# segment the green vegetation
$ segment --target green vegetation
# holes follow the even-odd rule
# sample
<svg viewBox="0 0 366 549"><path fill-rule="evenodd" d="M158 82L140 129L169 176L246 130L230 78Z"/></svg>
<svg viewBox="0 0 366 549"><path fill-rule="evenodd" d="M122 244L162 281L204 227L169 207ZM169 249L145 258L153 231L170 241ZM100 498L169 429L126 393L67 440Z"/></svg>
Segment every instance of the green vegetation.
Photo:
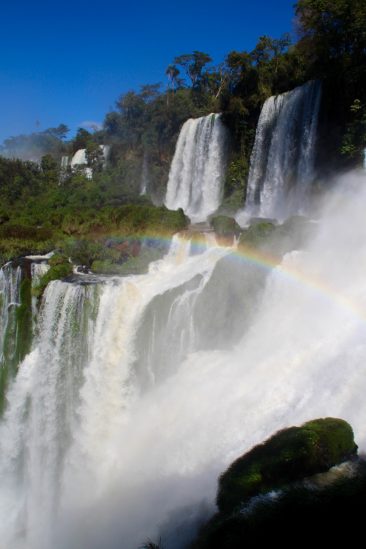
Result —
<svg viewBox="0 0 366 549"><path fill-rule="evenodd" d="M32 339L32 320L31 291L31 278L28 269L23 275L23 279L20 285L20 304L16 309L15 313L17 327L16 340L16 348L14 356L14 364L18 365L30 350Z"/></svg>
<svg viewBox="0 0 366 549"><path fill-rule="evenodd" d="M231 236L238 236L242 229L233 218L222 215L211 218L210 223L215 232L219 236L224 236L222 237Z"/></svg>
<svg viewBox="0 0 366 549"><path fill-rule="evenodd" d="M240 237L239 245L242 246L256 247L267 240L276 230L276 225L269 221L261 221L253 224L243 231Z"/></svg>
<svg viewBox="0 0 366 549"><path fill-rule="evenodd" d="M118 263L110 259L93 261L91 268L94 273L98 274L102 274L121 275L119 276L134 274L142 274L147 272L149 264L153 261L160 259L163 255L161 250L151 248L153 249L147 249L142 252L136 257L130 256L123 261Z"/></svg>
<svg viewBox="0 0 366 549"><path fill-rule="evenodd" d="M40 297L43 293L48 283L54 280L58 280L63 279L72 274L72 266L67 257L60 254L56 254L49 260L50 268L41 278L39 284L33 288L33 295L36 297Z"/></svg>
<svg viewBox="0 0 366 549"><path fill-rule="evenodd" d="M270 254L274 261L276 257L280 261L284 254L295 249L302 249L304 245L311 237L315 228L314 224L306 218L302 216L292 216L281 224L276 224L268 220L253 220L252 224L241 232L238 243L238 249L245 253L248 249L253 249L257 250L261 253Z"/></svg>
<svg viewBox="0 0 366 549"><path fill-rule="evenodd" d="M13 217L0 226L0 256L3 263L12 258L31 253L45 253L56 248L69 257L76 263L90 267L94 260L119 260L121 254L116 254L105 248L105 243L108 238L142 238L156 235L169 237L176 232L185 228L188 222L182 210L170 211L163 207L155 207L150 204L131 204L119 206L105 206L95 210L85 207L81 210L74 203L75 196L71 194L65 198L64 204L56 202L51 203L45 195L43 209L41 201L35 213L31 204L25 204L22 210L15 208L9 211ZM18 212L20 216L15 224Z"/></svg>
<svg viewBox="0 0 366 549"><path fill-rule="evenodd" d="M0 151L8 158L0 157L0 259L4 261L28 252L42 253L56 247L63 251L68 238L88 241L88 246L99 245L102 235L125 236L147 234L154 231L170 234L185 225L182 215L154 209L154 205L161 204L165 193L169 169L177 138L182 125L188 118L206 115L211 112L223 112L223 120L232 134L222 207L219 213L231 215L244 202L252 147L258 118L263 103L270 95L284 92L311 79L320 79L324 82L320 124L318 161L325 171L360 163L366 142L366 37L366 9L364 0L299 0L295 7L298 35L295 43L288 33L278 38L261 35L253 51L230 51L221 63L215 64L208 53L197 51L176 56L166 69L167 87L157 83L142 85L139 90L131 90L117 99L114 109L106 115L103 127L88 131L81 127L73 139L67 139L68 129L64 124L41 132L6 139ZM61 155L71 156L79 148L85 148L88 166L94 171L90 181L82 169L60 168ZM272 231L268 224L249 231L241 240L251 243ZM145 166L148 182L148 197L140 195L143 166ZM107 166L103 167L100 144L110 145L110 154ZM91 253L89 262L113 262L113 258Z"/></svg>

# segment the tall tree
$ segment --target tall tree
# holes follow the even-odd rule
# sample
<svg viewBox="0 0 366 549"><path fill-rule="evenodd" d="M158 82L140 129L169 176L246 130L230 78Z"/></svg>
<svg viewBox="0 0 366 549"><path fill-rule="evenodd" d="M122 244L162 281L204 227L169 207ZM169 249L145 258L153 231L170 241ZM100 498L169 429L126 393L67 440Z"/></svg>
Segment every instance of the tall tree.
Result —
<svg viewBox="0 0 366 549"><path fill-rule="evenodd" d="M167 68L165 72L165 73L168 77L169 85L170 89L174 92L178 84L178 77L180 73L180 72L176 65L174 64L169 64Z"/></svg>
<svg viewBox="0 0 366 549"><path fill-rule="evenodd" d="M198 86L203 75L203 69L206 65L212 61L212 58L206 53L198 51L195 51L191 54L183 54L175 58L174 61L175 64L184 67L187 75L191 82L192 87L194 88Z"/></svg>

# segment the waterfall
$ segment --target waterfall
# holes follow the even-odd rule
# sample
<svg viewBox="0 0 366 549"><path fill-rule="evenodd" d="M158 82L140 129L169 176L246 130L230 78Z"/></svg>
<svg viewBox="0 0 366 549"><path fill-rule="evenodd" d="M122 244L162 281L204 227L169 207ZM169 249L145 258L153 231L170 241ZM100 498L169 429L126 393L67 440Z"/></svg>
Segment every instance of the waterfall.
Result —
<svg viewBox="0 0 366 549"><path fill-rule="evenodd" d="M97 305L97 287L76 285L54 281L47 287L40 312L40 339L20 367L19 373L8 394L9 404L1 430L0 475L5 482L4 490L0 496L0 510L2 517L6 506L6 515L2 520L1 532L3 541L11 546L21 541L22 533L27 532L25 547L47 547L49 530L53 522L58 503L59 477L61 473L63 455L69 445L73 426L76 420L76 413L83 368L89 357L88 351L93 337L93 321ZM21 540L13 539L14 530ZM13 497L4 501L4 494Z"/></svg>
<svg viewBox="0 0 366 549"><path fill-rule="evenodd" d="M211 114L205 117L187 120L181 129L169 175L165 204L169 209L176 210L181 207L193 222L205 221L209 215L216 211L220 205L222 199L226 152L227 132L219 114Z"/></svg>
<svg viewBox="0 0 366 549"><path fill-rule="evenodd" d="M22 276L22 271L20 266L15 267L10 263L8 263L0 269L0 361L1 367L4 367L5 357L7 353L6 347L9 345L15 346L16 332L16 325L15 316L16 310L20 305L20 287ZM9 343L5 341L10 339ZM10 354L13 355L14 351Z"/></svg>
<svg viewBox="0 0 366 549"><path fill-rule="evenodd" d="M304 85L284 94L268 98L263 106L258 123L253 151L251 157L246 204L243 214L239 217L239 221L244 221L250 217L259 217L283 219L291 215L306 211L315 174L316 137L321 93L321 87L319 81L310 81Z"/></svg>
<svg viewBox="0 0 366 549"><path fill-rule="evenodd" d="M66 171L69 165L70 157L66 155L63 155L61 158L60 167L61 171Z"/></svg>
<svg viewBox="0 0 366 549"><path fill-rule="evenodd" d="M147 274L122 277L76 278L74 282L53 281L46 287L38 315L38 328L33 343L6 395L8 403L0 427L0 538L4 546L14 549L137 549L146 539L161 539L165 549L184 549L203 515L212 515L218 476L235 458L279 429L317 417L338 416L351 422L361 451L366 451L366 414L364 365L366 358L366 271L365 174L358 174L352 184L343 181L317 224L312 243L286 254L279 265L269 268L269 260L240 255L233 249L218 247L210 237L198 251L188 238L176 234L165 257L151 264ZM19 300L20 291L18 267L6 268L1 283L8 302Z"/></svg>
<svg viewBox="0 0 366 549"><path fill-rule="evenodd" d="M4 394L10 379L16 374L18 365L29 350L36 325L38 312L37 299L32 296L32 289L39 283L40 277L48 271L49 265L43 261L50 256L30 256L14 262L9 262L0 269L0 410L2 410ZM37 262L32 262L31 257L36 258Z"/></svg>
<svg viewBox="0 0 366 549"><path fill-rule="evenodd" d="M82 170L85 175L88 179L92 179L93 172L91 168L87 166L88 162L86 153L88 149L80 149L75 152L70 162L70 166L72 170L78 169ZM110 152L110 145L99 145L100 150L103 158L102 162L105 169L108 159ZM65 166L61 165L62 169ZM67 158L66 156L62 158Z"/></svg>
<svg viewBox="0 0 366 549"><path fill-rule="evenodd" d="M92 170L89 166L88 168L87 164L86 149L78 149L80 150L76 151L71 160L70 165L71 169L75 172L75 169L80 169L85 175L87 179L92 179Z"/></svg>
<svg viewBox="0 0 366 549"><path fill-rule="evenodd" d="M19 362L24 358L25 354L29 351L32 335L31 283L30 261L22 260L18 262L9 262L0 269L0 413L4 406L4 395L10 379L15 376Z"/></svg>
<svg viewBox="0 0 366 549"><path fill-rule="evenodd" d="M140 193L141 196L147 194L149 186L149 180L148 161L148 157L146 152L144 152L143 159L141 176Z"/></svg>
<svg viewBox="0 0 366 549"><path fill-rule="evenodd" d="M113 446L125 424L130 420L131 409L144 387L143 379L151 374L158 378L158 365L141 374L135 366L137 351L135 345L136 333L147 306L156 296L171 292L178 287L183 295L190 280L200 276L207 280L217 261L228 252L224 248L209 247L200 255L190 255L190 241L185 238L174 237L171 249L164 259L153 263L147 275L102 279L96 284L74 284L56 281L49 284L44 295L40 312L38 335L31 352L22 363L15 381L8 391L9 404L0 431L0 477L8 479L0 498L0 514L8 509L7 516L0 526L1 538L13 546L24 543L25 547L50 548L58 511L72 490L72 502L84 497L83 478L88 485L92 478L96 494L103 489L115 465ZM83 487L79 494L74 491L75 474L79 486Z"/></svg>

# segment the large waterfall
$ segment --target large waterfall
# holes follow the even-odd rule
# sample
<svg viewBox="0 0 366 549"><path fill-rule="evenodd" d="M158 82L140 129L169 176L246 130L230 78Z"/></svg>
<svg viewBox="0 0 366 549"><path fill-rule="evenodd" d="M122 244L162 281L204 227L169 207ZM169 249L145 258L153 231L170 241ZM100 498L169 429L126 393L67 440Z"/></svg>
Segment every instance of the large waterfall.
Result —
<svg viewBox="0 0 366 549"><path fill-rule="evenodd" d="M352 423L360 449L366 450L366 413L364 367L366 359L366 288L364 275L366 263L365 174L355 177L354 185L344 182L316 226L316 235L303 251L290 251L278 266L270 265L267 257L254 259L228 248L218 247L210 238L198 248L187 236L176 236L166 257L151 264L148 274L123 277L81 277L72 283L57 281L49 283L40 306L37 328L31 352L25 357L7 393L8 402L0 429L0 535L3 546L15 549L137 549L146 539L161 539L167 549L183 548L202 519L212 513L217 477L235 457L279 428L323 416L340 416ZM8 322L9 304L19 301L17 290L20 272L16 269L3 275L2 286L7 301L2 310L2 327Z"/></svg>
<svg viewBox="0 0 366 549"><path fill-rule="evenodd" d="M316 81L311 81L302 86L281 95L271 97L264 103L258 123L253 151L251 157L246 204L244 212L239 219L244 221L250 217L259 217L283 219L293 214L306 212L311 188L315 175L315 162L317 127L321 93L321 84Z"/></svg>
<svg viewBox="0 0 366 549"><path fill-rule="evenodd" d="M227 132L219 114L211 114L205 117L187 120L181 129L170 171L165 203L168 208L174 210L181 208L195 222L205 221L209 215L216 211L220 205L223 191L227 137Z"/></svg>

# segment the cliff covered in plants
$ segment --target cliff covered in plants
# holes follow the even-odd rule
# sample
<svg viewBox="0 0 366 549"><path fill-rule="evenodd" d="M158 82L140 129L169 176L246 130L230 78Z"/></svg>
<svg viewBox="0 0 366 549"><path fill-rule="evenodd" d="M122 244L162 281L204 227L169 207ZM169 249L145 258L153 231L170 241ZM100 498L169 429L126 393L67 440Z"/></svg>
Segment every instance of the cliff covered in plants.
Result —
<svg viewBox="0 0 366 549"><path fill-rule="evenodd" d="M66 233L82 225L92 212L111 211L125 204L162 204L165 195L169 169L179 131L187 118L203 116L211 112L223 112L222 119L231 132L230 149L224 189L224 207L231 212L244 205L251 152L260 109L269 96L282 93L313 79L323 81L317 159L320 187L322 177L337 170L361 164L366 140L366 7L362 0L342 1L299 0L295 6L296 26L296 40L289 34L276 38L262 35L253 51L230 51L222 63L215 64L209 54L198 51L176 56L166 70L167 86L159 84L143 84L139 91L130 91L119 97L114 110L106 114L103 129L92 132L80 128L74 138L67 139L68 129L65 124L37 133L9 138L3 143L0 161L0 222L3 226L16 224ZM92 180L88 179L83 169L61 168L61 156L71 156L79 149L85 149L87 164L93 171ZM111 146L108 165L104 166L99 146L103 143Z"/></svg>

